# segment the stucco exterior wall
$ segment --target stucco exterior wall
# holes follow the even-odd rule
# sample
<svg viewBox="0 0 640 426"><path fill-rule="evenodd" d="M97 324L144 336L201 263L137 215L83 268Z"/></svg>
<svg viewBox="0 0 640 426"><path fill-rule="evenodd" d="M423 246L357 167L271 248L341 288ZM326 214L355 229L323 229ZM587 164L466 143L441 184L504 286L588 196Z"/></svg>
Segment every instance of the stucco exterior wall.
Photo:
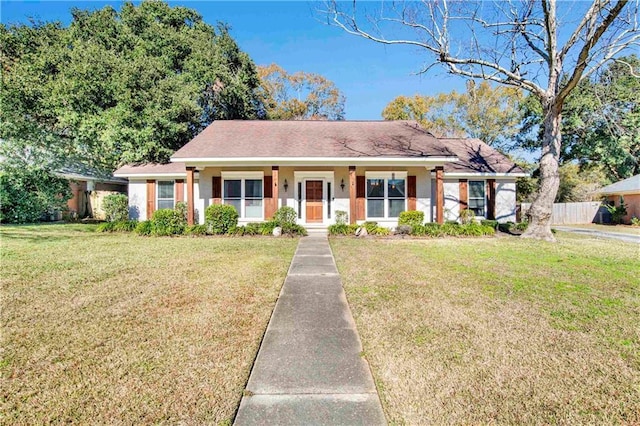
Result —
<svg viewBox="0 0 640 426"><path fill-rule="evenodd" d="M326 191L326 183L331 182L331 210L330 215L321 226L325 226L335 223L335 212L340 210L345 211L351 216L349 194L349 167L279 167L278 188L278 207L289 206L298 211L297 182L303 182L305 178L314 179L314 173L324 178ZM433 201L435 197L435 182L431 175L431 171L423 167L391 168L387 167L356 167L356 176L366 176L366 172L401 172L411 176L416 176L416 210L425 212L425 222L432 222L435 218L435 208ZM223 171L251 172L260 171L265 176L272 176L272 166L265 167L240 167L230 168L208 167L198 172L199 177L194 184L194 206L195 222L203 224L205 220L205 210L212 202L212 176L220 176ZM515 189L515 179L501 179L496 181L496 219L501 222L515 221L516 198ZM129 210L131 219L146 220L146 180L129 179ZM450 178L444 180L444 220L458 220L460 203L459 180ZM381 219L367 219L376 221L382 226L391 228L397 226L397 218ZM187 201L187 187L185 178L184 189L184 200ZM306 226L303 213L300 223ZM255 220L239 220L241 224ZM325 212L328 205L325 192ZM339 186L344 179L344 190ZM633 211L635 215L640 216L640 212ZM157 180L174 180L160 178ZM288 184L285 191L285 180ZM301 206L304 210L304 201Z"/></svg>
<svg viewBox="0 0 640 426"><path fill-rule="evenodd" d="M460 203L459 180L451 180L445 179L443 183L444 191L444 217L445 221L452 220L458 220L460 212Z"/></svg>
<svg viewBox="0 0 640 426"><path fill-rule="evenodd" d="M514 179L510 181L496 181L496 190L495 219L502 223L511 221L512 222L516 222L516 184Z"/></svg>
<svg viewBox="0 0 640 426"><path fill-rule="evenodd" d="M495 219L502 223L510 221L516 222L516 186L515 179L501 179L496 181L495 208ZM459 220L460 206L459 179L445 179L443 183L445 204L444 207L444 220ZM471 180L481 180L486 183L486 179L468 179ZM435 205L432 210L435 210Z"/></svg>
<svg viewBox="0 0 640 426"><path fill-rule="evenodd" d="M143 221L147 219L146 202L146 180L129 180L128 191L129 215L130 219L135 220Z"/></svg>

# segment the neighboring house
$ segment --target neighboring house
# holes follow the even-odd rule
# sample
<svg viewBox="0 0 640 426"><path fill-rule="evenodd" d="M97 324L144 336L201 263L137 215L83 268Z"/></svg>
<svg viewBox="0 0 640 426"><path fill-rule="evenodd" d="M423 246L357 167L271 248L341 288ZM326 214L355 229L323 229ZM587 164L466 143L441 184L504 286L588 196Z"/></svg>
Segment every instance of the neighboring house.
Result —
<svg viewBox="0 0 640 426"><path fill-rule="evenodd" d="M399 213L406 210L424 211L426 221L457 220L461 209L471 208L479 218L494 218L502 222L515 221L516 201L516 178L527 174L506 157L478 139L437 138L414 122L402 121L215 121L171 157L170 164L127 165L117 170L113 175L129 179L129 198L131 218L148 219L156 209L173 207L177 201L187 201L190 222L204 223L204 211L210 204L223 203L235 206L243 223L267 220L280 206L291 206L298 214L298 222L308 228L325 227L335 222L335 211L348 211L350 222L375 221L386 227L396 226Z"/></svg>
<svg viewBox="0 0 640 426"><path fill-rule="evenodd" d="M104 219L104 213L102 209L102 199L107 195L115 193L127 193L128 183L126 179L122 178L100 176L92 171L85 168L69 167L56 172L55 174L68 180L72 194L72 198L67 203L70 215L77 218L91 217L99 219Z"/></svg>
<svg viewBox="0 0 640 426"><path fill-rule="evenodd" d="M640 175L636 175L629 178L604 187L595 193L606 197L607 201L618 206L620 205L620 197L623 197L627 212L627 215L623 217L623 223L629 223L632 217L636 217L640 218Z"/></svg>

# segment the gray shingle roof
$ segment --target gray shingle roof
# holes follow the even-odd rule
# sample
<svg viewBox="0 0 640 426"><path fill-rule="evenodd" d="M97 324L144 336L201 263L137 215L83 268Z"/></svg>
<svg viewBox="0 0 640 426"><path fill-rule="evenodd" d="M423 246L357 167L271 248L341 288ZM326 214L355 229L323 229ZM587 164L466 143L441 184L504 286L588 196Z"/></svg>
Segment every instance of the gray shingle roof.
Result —
<svg viewBox="0 0 640 426"><path fill-rule="evenodd" d="M439 157L456 158L460 161L445 163L445 173L525 173L508 158L478 139L437 138L413 121L273 121L223 120L214 122L172 156L173 163L167 164L128 165L116 170L115 175L184 173L184 159L214 159L219 160L245 158L257 159L264 158L274 159L274 165L278 158L345 158L364 159L379 157L397 159L414 159Z"/></svg>
<svg viewBox="0 0 640 426"><path fill-rule="evenodd" d="M414 122L402 121L277 121L222 120L214 122L172 156L172 160L192 158L240 158L249 157L256 158L265 157L304 158L315 157L336 158L389 157L408 158L452 156L453 154L440 143L437 138Z"/></svg>
<svg viewBox="0 0 640 426"><path fill-rule="evenodd" d="M596 192L602 194L625 194L640 193L640 175L636 175L629 178L625 179L604 187Z"/></svg>

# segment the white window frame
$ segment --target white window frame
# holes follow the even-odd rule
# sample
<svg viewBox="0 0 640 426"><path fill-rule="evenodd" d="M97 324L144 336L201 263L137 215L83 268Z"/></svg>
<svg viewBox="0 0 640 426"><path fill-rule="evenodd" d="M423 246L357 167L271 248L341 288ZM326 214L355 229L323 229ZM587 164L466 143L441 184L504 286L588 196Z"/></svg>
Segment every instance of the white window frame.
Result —
<svg viewBox="0 0 640 426"><path fill-rule="evenodd" d="M238 212L240 220L253 221L264 221L265 196L264 195L264 172L221 172L221 189L222 203L225 204L226 197L225 190L225 180L241 180L241 196L240 201L241 211ZM246 217L246 195L245 180L261 180L262 196L260 199L262 201L260 210L261 214L260 217ZM249 200L254 200L258 198L249 198Z"/></svg>
<svg viewBox="0 0 640 426"><path fill-rule="evenodd" d="M175 180L171 179L164 179L160 180L156 180L156 197L155 204L156 210L162 209L159 206L161 200L163 201L172 200L172 205L171 209L174 209L176 204L176 184ZM160 183L171 183L173 188L172 198L160 198ZM163 209L167 209L167 207L162 207Z"/></svg>
<svg viewBox="0 0 640 426"><path fill-rule="evenodd" d="M471 196L471 187L472 183L480 183L483 191L483 197L473 197L474 199L478 199L482 198L483 204L483 216L474 216L477 218L487 218L487 206L486 181L484 180L468 180L467 193L467 208L472 210L470 206L472 197Z"/></svg>
<svg viewBox="0 0 640 426"><path fill-rule="evenodd" d="M398 217L389 217L389 200L393 199L398 200L400 198L388 198L388 180L393 179L403 179L405 182L404 211L407 211L407 206L408 176L408 172L399 171L395 172L365 172L365 197L366 201L365 210L365 216L367 220L398 220ZM384 209L383 207L384 217L372 217L368 215L369 197L366 190L368 181L370 179L383 179L384 193ZM374 199L380 199L379 197Z"/></svg>

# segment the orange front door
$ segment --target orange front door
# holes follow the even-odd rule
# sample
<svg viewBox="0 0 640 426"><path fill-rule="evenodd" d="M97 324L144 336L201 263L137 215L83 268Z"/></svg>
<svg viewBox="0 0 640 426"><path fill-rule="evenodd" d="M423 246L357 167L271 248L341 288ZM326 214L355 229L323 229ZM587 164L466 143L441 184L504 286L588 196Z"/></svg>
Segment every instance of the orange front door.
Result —
<svg viewBox="0 0 640 426"><path fill-rule="evenodd" d="M306 223L323 223L323 181L306 181Z"/></svg>

